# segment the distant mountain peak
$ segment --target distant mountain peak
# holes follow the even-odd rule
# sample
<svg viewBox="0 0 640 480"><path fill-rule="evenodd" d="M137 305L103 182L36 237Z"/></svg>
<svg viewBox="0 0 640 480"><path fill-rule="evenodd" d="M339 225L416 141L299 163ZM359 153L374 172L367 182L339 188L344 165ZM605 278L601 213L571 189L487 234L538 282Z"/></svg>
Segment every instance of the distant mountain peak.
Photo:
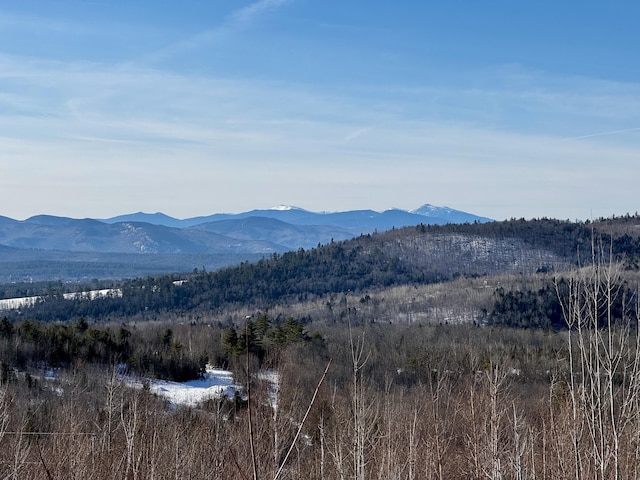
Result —
<svg viewBox="0 0 640 480"><path fill-rule="evenodd" d="M426 217L439 218L443 219L451 223L460 223L476 221L485 222L494 221L491 219L486 217L482 217L471 214L445 206L436 206L427 203L415 209L410 211L410 213L421 215Z"/></svg>
<svg viewBox="0 0 640 480"><path fill-rule="evenodd" d="M136 213L122 215L106 219L100 220L106 223L133 222L137 222L148 223L154 225L161 225L175 227L180 227L181 221L175 218L169 216L161 212L149 213L140 211Z"/></svg>
<svg viewBox="0 0 640 480"><path fill-rule="evenodd" d="M409 211L413 213L425 215L429 215L434 213L449 212L457 212L458 210L453 209L447 206L438 206L427 203L419 207Z"/></svg>
<svg viewBox="0 0 640 480"><path fill-rule="evenodd" d="M419 207L410 211L411 213L415 213L425 215L435 212L446 211L452 210L446 206L437 206L427 203Z"/></svg>

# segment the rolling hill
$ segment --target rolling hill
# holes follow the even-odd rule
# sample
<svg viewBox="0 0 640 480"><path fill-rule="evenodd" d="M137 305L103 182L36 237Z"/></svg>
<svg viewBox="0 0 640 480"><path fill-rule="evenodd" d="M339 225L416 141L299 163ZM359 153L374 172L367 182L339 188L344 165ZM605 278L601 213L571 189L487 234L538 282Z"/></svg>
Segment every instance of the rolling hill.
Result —
<svg viewBox="0 0 640 480"><path fill-rule="evenodd" d="M308 250L300 249L280 254L275 253L254 263L248 262L214 271L199 271L186 274L149 277L123 283L121 298L102 299L98 302L69 302L54 298L35 307L29 315L61 319L83 316L101 317L106 315L133 316L142 313L175 311L218 312L225 309L244 308L266 309L280 305L333 295L362 294L382 288L425 285L463 278L494 277L500 275L522 276L552 272L561 273L591 258L592 238L603 244L603 255L611 253L629 269L636 269L640 253L640 236L633 237L608 233L618 231L608 223L587 224L545 219L541 220L513 220L501 222L437 226L420 225L395 229L382 233L361 235L351 240L334 242Z"/></svg>

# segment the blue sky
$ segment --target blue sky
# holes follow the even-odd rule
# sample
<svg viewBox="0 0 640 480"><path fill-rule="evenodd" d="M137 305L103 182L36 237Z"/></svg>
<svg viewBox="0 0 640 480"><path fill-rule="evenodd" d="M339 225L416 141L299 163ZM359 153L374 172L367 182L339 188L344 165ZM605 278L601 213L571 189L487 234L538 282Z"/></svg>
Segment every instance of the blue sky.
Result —
<svg viewBox="0 0 640 480"><path fill-rule="evenodd" d="M0 187L4 197L0 214L20 219L41 213L77 217L105 217L138 211L160 211L179 218L289 204L316 211L401 208L412 209L426 203L444 205L497 219L546 217L584 219L638 212L637 187L640 182L640 84L638 60L640 4L633 2L395 1L316 0L68 1L0 1Z"/></svg>

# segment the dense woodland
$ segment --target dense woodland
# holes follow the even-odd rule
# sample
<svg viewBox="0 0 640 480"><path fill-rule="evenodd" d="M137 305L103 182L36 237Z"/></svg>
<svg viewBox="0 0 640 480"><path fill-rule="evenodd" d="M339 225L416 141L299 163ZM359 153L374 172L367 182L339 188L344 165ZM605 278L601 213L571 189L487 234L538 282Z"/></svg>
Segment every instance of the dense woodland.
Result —
<svg viewBox="0 0 640 480"><path fill-rule="evenodd" d="M496 224L401 229L279 256L221 271L141 279L123 284L123 297L90 302L61 300L59 292L34 307L0 320L0 474L5 478L357 479L639 478L640 471L640 352L636 216L584 224L546 220L505 222ZM123 368L137 375L180 380L197 377L207 363L228 367L250 395L208 402L195 408L172 406L146 389L130 389L120 376ZM276 408L267 385L255 372L278 371L281 380ZM54 377L44 376L51 368L59 373ZM40 287L63 289L60 284Z"/></svg>

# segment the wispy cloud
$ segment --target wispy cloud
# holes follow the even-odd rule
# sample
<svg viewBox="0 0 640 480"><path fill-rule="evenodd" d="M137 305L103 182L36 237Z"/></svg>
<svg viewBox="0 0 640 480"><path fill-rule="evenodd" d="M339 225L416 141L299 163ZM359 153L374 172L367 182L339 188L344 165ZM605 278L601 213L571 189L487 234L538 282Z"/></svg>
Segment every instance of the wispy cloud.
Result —
<svg viewBox="0 0 640 480"><path fill-rule="evenodd" d="M252 21L257 17L269 11L277 9L289 1L290 0L258 0L232 13L227 19L232 23L246 23Z"/></svg>
<svg viewBox="0 0 640 480"><path fill-rule="evenodd" d="M87 27L58 19L46 18L33 15L20 15L10 14L0 10L0 27L4 30L12 29L40 34L44 32L49 32L69 34L88 34L91 30Z"/></svg>
<svg viewBox="0 0 640 480"><path fill-rule="evenodd" d="M343 143L347 143L352 141L353 140L366 134L374 128L372 127L364 127L366 128L361 128L354 131L353 131L344 137L343 142Z"/></svg>
<svg viewBox="0 0 640 480"><path fill-rule="evenodd" d="M635 128L630 128L626 129L609 131L594 133L573 137L569 138L574 140L591 138L596 137L613 135L627 133L631 132L640 131L640 126Z"/></svg>
<svg viewBox="0 0 640 480"><path fill-rule="evenodd" d="M259 0L232 12L222 19L219 24L211 28L169 45L145 56L143 60L146 63L155 63L171 59L181 54L211 45L217 42L228 38L234 34L239 28L245 28L258 19L259 17L277 9L292 0Z"/></svg>

